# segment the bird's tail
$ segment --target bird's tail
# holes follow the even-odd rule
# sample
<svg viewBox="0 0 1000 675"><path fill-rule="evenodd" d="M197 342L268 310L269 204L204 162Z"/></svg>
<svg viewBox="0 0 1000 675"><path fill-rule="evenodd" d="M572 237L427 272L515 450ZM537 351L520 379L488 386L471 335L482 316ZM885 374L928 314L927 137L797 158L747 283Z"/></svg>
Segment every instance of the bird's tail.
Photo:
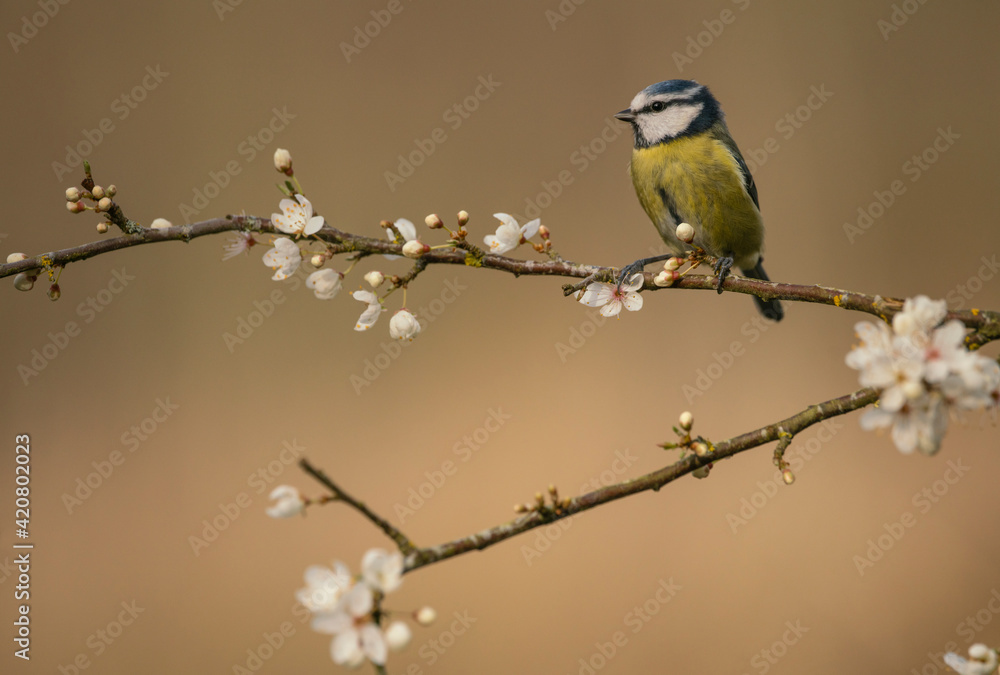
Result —
<svg viewBox="0 0 1000 675"><path fill-rule="evenodd" d="M758 309L764 317L775 321L779 321L783 318L784 314L781 303L776 299L765 300L753 295L753 298ZM754 268L746 270L741 270L744 276L765 281L770 281L760 260Z"/></svg>

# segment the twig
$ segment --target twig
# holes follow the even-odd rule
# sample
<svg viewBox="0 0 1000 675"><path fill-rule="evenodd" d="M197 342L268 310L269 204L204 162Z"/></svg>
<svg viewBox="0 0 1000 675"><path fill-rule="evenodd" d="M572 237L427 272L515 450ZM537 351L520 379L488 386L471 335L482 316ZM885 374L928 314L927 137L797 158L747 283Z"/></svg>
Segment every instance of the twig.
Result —
<svg viewBox="0 0 1000 675"><path fill-rule="evenodd" d="M331 491L336 499L346 503L361 513L378 527L393 540L404 555L411 554L418 549L403 533L383 518L375 513L362 502L354 498L337 485L322 471L312 466L307 459L303 458L299 463L302 468Z"/></svg>

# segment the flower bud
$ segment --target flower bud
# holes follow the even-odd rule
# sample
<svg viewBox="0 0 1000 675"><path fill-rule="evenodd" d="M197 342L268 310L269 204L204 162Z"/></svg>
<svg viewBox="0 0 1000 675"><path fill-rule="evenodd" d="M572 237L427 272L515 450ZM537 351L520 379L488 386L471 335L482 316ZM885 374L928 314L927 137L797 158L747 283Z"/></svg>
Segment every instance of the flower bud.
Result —
<svg viewBox="0 0 1000 675"><path fill-rule="evenodd" d="M80 200L81 196L80 190L75 187L71 187L66 190L66 198L68 202L76 202Z"/></svg>
<svg viewBox="0 0 1000 675"><path fill-rule="evenodd" d="M274 164L277 171L291 177L293 173L292 166L292 158L289 151L287 149L277 148L274 154Z"/></svg>
<svg viewBox="0 0 1000 675"><path fill-rule="evenodd" d="M116 196L117 192L117 187L113 184L108 186L107 191L107 196L112 197Z"/></svg>
<svg viewBox="0 0 1000 675"><path fill-rule="evenodd" d="M913 400L921 397L925 393L925 389L922 383L911 380L906 380L901 386L902 391L907 398Z"/></svg>
<svg viewBox="0 0 1000 675"><path fill-rule="evenodd" d="M316 267L320 267L324 264L325 260L325 256L322 254L316 254L311 257L310 262L312 266Z"/></svg>
<svg viewBox="0 0 1000 675"><path fill-rule="evenodd" d="M72 213L80 213L86 210L85 204L81 201L69 201L66 205L68 211Z"/></svg>
<svg viewBox="0 0 1000 675"><path fill-rule="evenodd" d="M29 258L26 254L20 252L16 252L8 255L6 259L7 264L14 263Z"/></svg>
<svg viewBox="0 0 1000 675"><path fill-rule="evenodd" d="M386 644L390 650L399 651L403 649L409 644L411 637L411 632L408 626L404 623L400 621L394 621L388 627L385 632L385 638Z"/></svg>
<svg viewBox="0 0 1000 675"><path fill-rule="evenodd" d="M548 240L550 237L550 230L544 225L540 225L538 232L540 236L543 240Z"/></svg>
<svg viewBox="0 0 1000 675"><path fill-rule="evenodd" d="M465 210L461 210L457 215L458 221L459 226L461 227L467 224L469 220L469 214Z"/></svg>
<svg viewBox="0 0 1000 675"><path fill-rule="evenodd" d="M61 290L58 284L54 282L51 286L47 294L50 300L54 301L58 300L61 296Z"/></svg>
<svg viewBox="0 0 1000 675"><path fill-rule="evenodd" d="M679 423L682 429L686 431L690 431L692 427L693 423L693 414L689 411L683 411L679 418Z"/></svg>
<svg viewBox="0 0 1000 675"><path fill-rule="evenodd" d="M782 473L782 479L786 485L791 485L795 482L795 477L790 469L785 469Z"/></svg>
<svg viewBox="0 0 1000 675"><path fill-rule="evenodd" d="M96 228L98 233L103 234L109 232L109 226L107 222L102 222L97 224Z"/></svg>
<svg viewBox="0 0 1000 675"><path fill-rule="evenodd" d="M672 285L678 276L676 272L663 270L656 275L653 280L654 285L661 287L668 287Z"/></svg>
<svg viewBox="0 0 1000 675"><path fill-rule="evenodd" d="M672 257L666 260L664 265L664 269L668 271L674 271L678 270L683 263L683 259L676 257Z"/></svg>
<svg viewBox="0 0 1000 675"><path fill-rule="evenodd" d="M105 212L109 211L112 205L111 199L107 197L103 197L98 201L97 210L101 212Z"/></svg>
<svg viewBox="0 0 1000 675"><path fill-rule="evenodd" d="M91 189L91 192L94 198L100 200L106 196L105 189L101 186L96 186Z"/></svg>
<svg viewBox="0 0 1000 675"><path fill-rule="evenodd" d="M402 252L404 256L414 258L419 258L426 252L430 250L429 247L418 240L412 240L403 245Z"/></svg>
<svg viewBox="0 0 1000 675"><path fill-rule="evenodd" d="M364 277L365 281L373 288L377 288L384 282L385 278L384 274L377 270L373 270L365 274Z"/></svg>
<svg viewBox="0 0 1000 675"><path fill-rule="evenodd" d="M25 273L18 273L14 279L14 288L21 291L29 291L33 288L34 280L32 277Z"/></svg>
<svg viewBox="0 0 1000 675"><path fill-rule="evenodd" d="M708 477L712 465L710 464L701 467L693 471L692 474L695 478L699 479L703 479Z"/></svg>
<svg viewBox="0 0 1000 675"><path fill-rule="evenodd" d="M424 606L417 611L415 615L415 619L417 623L423 626L430 626L436 619L436 612L432 607Z"/></svg>
<svg viewBox="0 0 1000 675"><path fill-rule="evenodd" d="M153 229L164 229L172 227L172 223L164 218L157 218L151 223L150 227Z"/></svg>
<svg viewBox="0 0 1000 675"><path fill-rule="evenodd" d="M436 214L431 214L425 217L425 224L431 229L439 229L443 227L443 222L440 217Z"/></svg>
<svg viewBox="0 0 1000 675"><path fill-rule="evenodd" d="M680 223L676 229L676 234L677 238L686 243L690 243L693 241L695 234L694 228L688 223Z"/></svg>
<svg viewBox="0 0 1000 675"><path fill-rule="evenodd" d="M692 448L697 456L702 457L708 454L709 450L707 445L704 443L699 441L692 444Z"/></svg>
<svg viewBox="0 0 1000 675"><path fill-rule="evenodd" d="M975 660L984 661L990 656L991 649L986 645L981 643L977 643L970 646L968 652L970 657Z"/></svg>

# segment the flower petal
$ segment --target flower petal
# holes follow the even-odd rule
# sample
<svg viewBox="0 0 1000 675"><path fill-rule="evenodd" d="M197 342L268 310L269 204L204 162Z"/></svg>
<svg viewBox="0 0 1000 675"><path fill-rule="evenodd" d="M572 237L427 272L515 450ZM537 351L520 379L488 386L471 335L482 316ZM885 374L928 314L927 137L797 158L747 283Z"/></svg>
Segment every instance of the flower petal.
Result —
<svg viewBox="0 0 1000 675"><path fill-rule="evenodd" d="M387 656L387 646L381 630L373 624L368 623L359 628L361 647L362 651L369 660L380 666L384 666Z"/></svg>
<svg viewBox="0 0 1000 675"><path fill-rule="evenodd" d="M354 329L357 331L364 331L369 329L375 324L383 309L380 304L376 302L369 305L359 318Z"/></svg>
<svg viewBox="0 0 1000 675"><path fill-rule="evenodd" d="M324 224L324 218L321 216L314 216L309 218L305 225L303 232L304 235L310 235L319 231Z"/></svg>
<svg viewBox="0 0 1000 675"><path fill-rule="evenodd" d="M394 223L396 228L406 241L411 241L417 239L417 231L415 225L407 219L403 218L399 218Z"/></svg>
<svg viewBox="0 0 1000 675"><path fill-rule="evenodd" d="M359 667L364 661L365 655L361 647L360 637L358 631L353 629L349 629L339 634L331 643L331 654L333 661L339 665L344 665L351 668Z"/></svg>
<svg viewBox="0 0 1000 675"><path fill-rule="evenodd" d="M640 273L635 273L621 287L623 291L634 291L642 287L644 280L644 275Z"/></svg>
<svg viewBox="0 0 1000 675"><path fill-rule="evenodd" d="M494 217L500 220L503 226L508 226L506 227L521 230L516 220L511 215L504 213L494 213Z"/></svg>
<svg viewBox="0 0 1000 675"><path fill-rule="evenodd" d="M623 301L625 308L629 311L639 311L643 305L643 299L640 293L630 292L626 294L626 295Z"/></svg>
<svg viewBox="0 0 1000 675"><path fill-rule="evenodd" d="M529 239L539 232L540 225L540 219L534 219L524 225L521 229L521 234L525 239Z"/></svg>
<svg viewBox="0 0 1000 675"><path fill-rule="evenodd" d="M610 317L619 315L622 309L623 305L622 301L618 298L614 298L602 306L600 310L601 316Z"/></svg>

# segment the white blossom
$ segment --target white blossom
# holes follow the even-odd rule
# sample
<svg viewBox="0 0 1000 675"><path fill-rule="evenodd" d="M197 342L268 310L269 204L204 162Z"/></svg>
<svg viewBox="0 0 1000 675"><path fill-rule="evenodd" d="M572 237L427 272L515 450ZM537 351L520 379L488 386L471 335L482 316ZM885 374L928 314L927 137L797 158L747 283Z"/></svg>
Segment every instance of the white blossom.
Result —
<svg viewBox="0 0 1000 675"><path fill-rule="evenodd" d="M282 199L279 204L282 213L272 213L271 221L280 231L297 236L305 236L313 234L321 229L324 223L322 216L314 215L313 207L310 201L302 194L296 194L294 199Z"/></svg>
<svg viewBox="0 0 1000 675"><path fill-rule="evenodd" d="M313 613L311 627L316 631L334 636L330 646L330 654L335 663L353 668L360 666L367 660L379 666L384 665L390 648L395 651L405 648L411 639L411 630L404 622L387 620L390 612L375 603L400 586L404 560L400 553L390 553L382 549L370 549L362 558L362 573L358 579L353 578L344 564L336 561L333 569L312 565L306 572L307 587L297 593L298 600ZM434 619L433 610L424 607L417 615L417 621L425 625Z"/></svg>
<svg viewBox="0 0 1000 675"><path fill-rule="evenodd" d="M373 589L385 593L392 592L402 584L403 556L399 553L389 553L382 549L371 549L365 553L362 559L362 577Z"/></svg>
<svg viewBox="0 0 1000 675"><path fill-rule="evenodd" d="M969 660L953 652L946 653L943 658L946 664L952 669L961 675L990 675L996 672L998 664L998 656L996 651L981 643L977 643L969 646Z"/></svg>
<svg viewBox="0 0 1000 675"><path fill-rule="evenodd" d="M287 237L280 237L274 241L274 247L266 252L263 257L263 263L275 270L272 280L283 280L295 273L301 263L301 253L297 244Z"/></svg>
<svg viewBox="0 0 1000 675"><path fill-rule="evenodd" d="M415 225L407 219L400 218L394 221L395 228L402 237L404 241L404 245L409 242L417 240L417 231ZM393 260L400 259L402 256L391 254L384 254L384 257L389 260ZM391 232L389 229L387 233Z"/></svg>
<svg viewBox="0 0 1000 675"><path fill-rule="evenodd" d="M315 296L320 299L325 300L331 299L337 295L341 289L342 285L342 275L337 271L330 269L321 269L310 274L306 281L306 286L314 291Z"/></svg>
<svg viewBox="0 0 1000 675"><path fill-rule="evenodd" d="M269 494L269 499L277 501L274 505L266 509L267 515L273 518L290 518L302 513L306 505L300 493L296 488L286 485L279 485Z"/></svg>
<svg viewBox="0 0 1000 675"><path fill-rule="evenodd" d="M533 220L520 227L516 220L507 213L497 213L493 216L501 221L495 233L484 238L484 243L490 248L489 252L495 254L502 254L514 249L524 240L529 239L538 232L540 225L540 219Z"/></svg>
<svg viewBox="0 0 1000 675"><path fill-rule="evenodd" d="M377 320L383 310L383 308L375 293L365 290L354 291L352 295L356 300L367 303L367 306L357 321L354 330L359 331L365 331L371 328Z"/></svg>
<svg viewBox="0 0 1000 675"><path fill-rule="evenodd" d="M314 613L331 612L335 610L344 594L351 588L353 581L348 568L341 561L335 561L333 568L316 565L310 566L305 573L306 587L299 590L296 594L297 599L309 610Z"/></svg>
<svg viewBox="0 0 1000 675"><path fill-rule="evenodd" d="M860 420L864 429L891 428L892 441L901 452L908 453L918 450L926 454L935 454L939 450L952 410L974 410L996 405L1000 396L1000 366L993 360L967 350L964 345L965 327L961 322L953 320L940 325L947 313L946 303L919 296L905 301L903 309L893 317L892 328L883 323L859 322L855 331L862 342L846 356L846 365L858 371L861 386L878 388L880 396L878 406L866 412Z"/></svg>
<svg viewBox="0 0 1000 675"><path fill-rule="evenodd" d="M390 336L394 339L411 341L419 334L421 327L419 322L414 315L404 308L395 313L390 321Z"/></svg>
<svg viewBox="0 0 1000 675"><path fill-rule="evenodd" d="M317 614L311 622L314 631L336 635L331 644L331 655L336 664L356 667L366 658L379 665L384 665L387 654L387 646L381 630L371 619L374 603L372 589L362 583L354 586L342 596L336 607L332 612Z"/></svg>
<svg viewBox="0 0 1000 675"><path fill-rule="evenodd" d="M641 295L635 291L643 286L643 275L637 273L619 287L615 284L597 282L589 284L585 292L579 295L579 302L590 307L601 307L600 313L606 317L619 315L623 308L633 312L641 309L643 302Z"/></svg>
<svg viewBox="0 0 1000 675"><path fill-rule="evenodd" d="M233 234L228 243L224 244L224 252L223 261L230 259L242 253L248 252L251 247L257 244L252 233L240 231Z"/></svg>

